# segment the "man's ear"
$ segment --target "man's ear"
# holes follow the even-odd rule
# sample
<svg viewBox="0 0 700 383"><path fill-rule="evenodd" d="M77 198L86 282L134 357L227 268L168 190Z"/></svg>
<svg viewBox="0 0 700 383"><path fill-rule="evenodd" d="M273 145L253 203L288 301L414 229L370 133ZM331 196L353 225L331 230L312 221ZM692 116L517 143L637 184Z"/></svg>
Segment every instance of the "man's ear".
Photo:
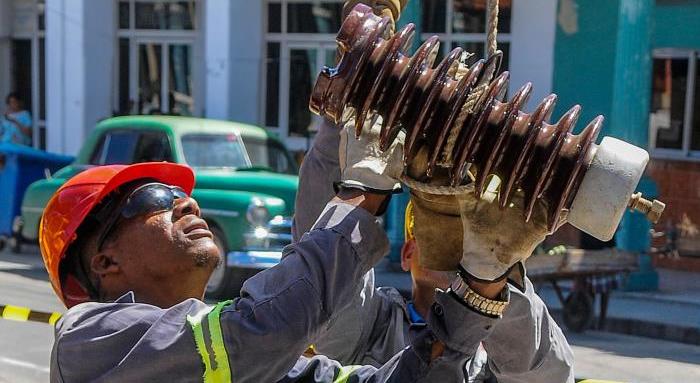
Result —
<svg viewBox="0 0 700 383"><path fill-rule="evenodd" d="M412 260L415 254L416 246L415 240L406 240L402 246L401 253L401 269L407 272L411 270Z"/></svg>
<svg viewBox="0 0 700 383"><path fill-rule="evenodd" d="M111 274L116 274L122 271L119 264L114 258L111 252L107 251L103 251L91 257L90 264L90 270L96 275L101 278Z"/></svg>

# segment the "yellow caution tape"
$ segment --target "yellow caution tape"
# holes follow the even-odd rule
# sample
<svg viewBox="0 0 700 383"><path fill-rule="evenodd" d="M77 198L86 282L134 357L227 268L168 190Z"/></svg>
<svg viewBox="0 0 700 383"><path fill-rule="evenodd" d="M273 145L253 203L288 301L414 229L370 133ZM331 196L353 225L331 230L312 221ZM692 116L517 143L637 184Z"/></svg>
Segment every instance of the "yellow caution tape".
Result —
<svg viewBox="0 0 700 383"><path fill-rule="evenodd" d="M60 313L54 312L50 315L48 323L52 325L55 325L57 321L61 318L62 315Z"/></svg>
<svg viewBox="0 0 700 383"><path fill-rule="evenodd" d="M62 314L55 312L47 312L35 311L25 307L9 305L0 305L0 319L3 319L17 321L28 321L44 323L55 325L57 321L61 318Z"/></svg>
<svg viewBox="0 0 700 383"><path fill-rule="evenodd" d="M31 312L31 310L27 308L7 305L4 309L2 313L2 317L8 320L23 321L27 321Z"/></svg>

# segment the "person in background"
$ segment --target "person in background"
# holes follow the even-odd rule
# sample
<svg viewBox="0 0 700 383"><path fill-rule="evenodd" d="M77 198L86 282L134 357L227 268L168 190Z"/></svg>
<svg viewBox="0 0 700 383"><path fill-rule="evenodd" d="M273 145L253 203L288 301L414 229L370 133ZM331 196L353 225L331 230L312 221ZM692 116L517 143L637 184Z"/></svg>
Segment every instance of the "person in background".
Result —
<svg viewBox="0 0 700 383"><path fill-rule="evenodd" d="M23 102L19 95L14 92L10 92L5 99L6 106L6 110L0 121L0 142L7 142L31 146L32 142L32 118L30 113L23 109Z"/></svg>

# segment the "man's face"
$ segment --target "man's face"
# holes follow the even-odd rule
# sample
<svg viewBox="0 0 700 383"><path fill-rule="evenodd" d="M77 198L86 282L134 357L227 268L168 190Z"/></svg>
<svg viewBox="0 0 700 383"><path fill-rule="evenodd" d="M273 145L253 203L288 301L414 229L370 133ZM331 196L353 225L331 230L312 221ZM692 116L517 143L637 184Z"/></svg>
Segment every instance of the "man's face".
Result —
<svg viewBox="0 0 700 383"><path fill-rule="evenodd" d="M121 221L110 236L102 251L112 257L119 267L121 275L115 274L116 290L124 289L134 291L142 296L151 293L153 289L168 289L176 300L190 297L201 298L210 275L221 259L220 251L213 241L213 237L206 222L200 217L201 213L198 205L194 199L188 198L175 199L173 208L135 217Z"/></svg>
<svg viewBox="0 0 700 383"><path fill-rule="evenodd" d="M445 289L450 285L454 272L439 271L428 269L422 266L420 260L420 252L415 239L405 241L401 255L401 264L404 271L410 271L412 277L414 288L421 289L426 289L433 292L436 288Z"/></svg>

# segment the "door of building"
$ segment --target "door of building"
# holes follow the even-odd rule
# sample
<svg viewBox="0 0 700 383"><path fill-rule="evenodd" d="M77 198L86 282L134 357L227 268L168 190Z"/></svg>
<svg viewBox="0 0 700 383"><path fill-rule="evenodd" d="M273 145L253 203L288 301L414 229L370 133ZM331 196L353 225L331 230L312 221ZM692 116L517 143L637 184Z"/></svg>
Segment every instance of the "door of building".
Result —
<svg viewBox="0 0 700 383"><path fill-rule="evenodd" d="M139 114L161 114L191 116L199 114L195 88L197 83L194 79L193 41L169 39L142 39L138 38L131 44L129 86L130 99L135 103L130 109Z"/></svg>

